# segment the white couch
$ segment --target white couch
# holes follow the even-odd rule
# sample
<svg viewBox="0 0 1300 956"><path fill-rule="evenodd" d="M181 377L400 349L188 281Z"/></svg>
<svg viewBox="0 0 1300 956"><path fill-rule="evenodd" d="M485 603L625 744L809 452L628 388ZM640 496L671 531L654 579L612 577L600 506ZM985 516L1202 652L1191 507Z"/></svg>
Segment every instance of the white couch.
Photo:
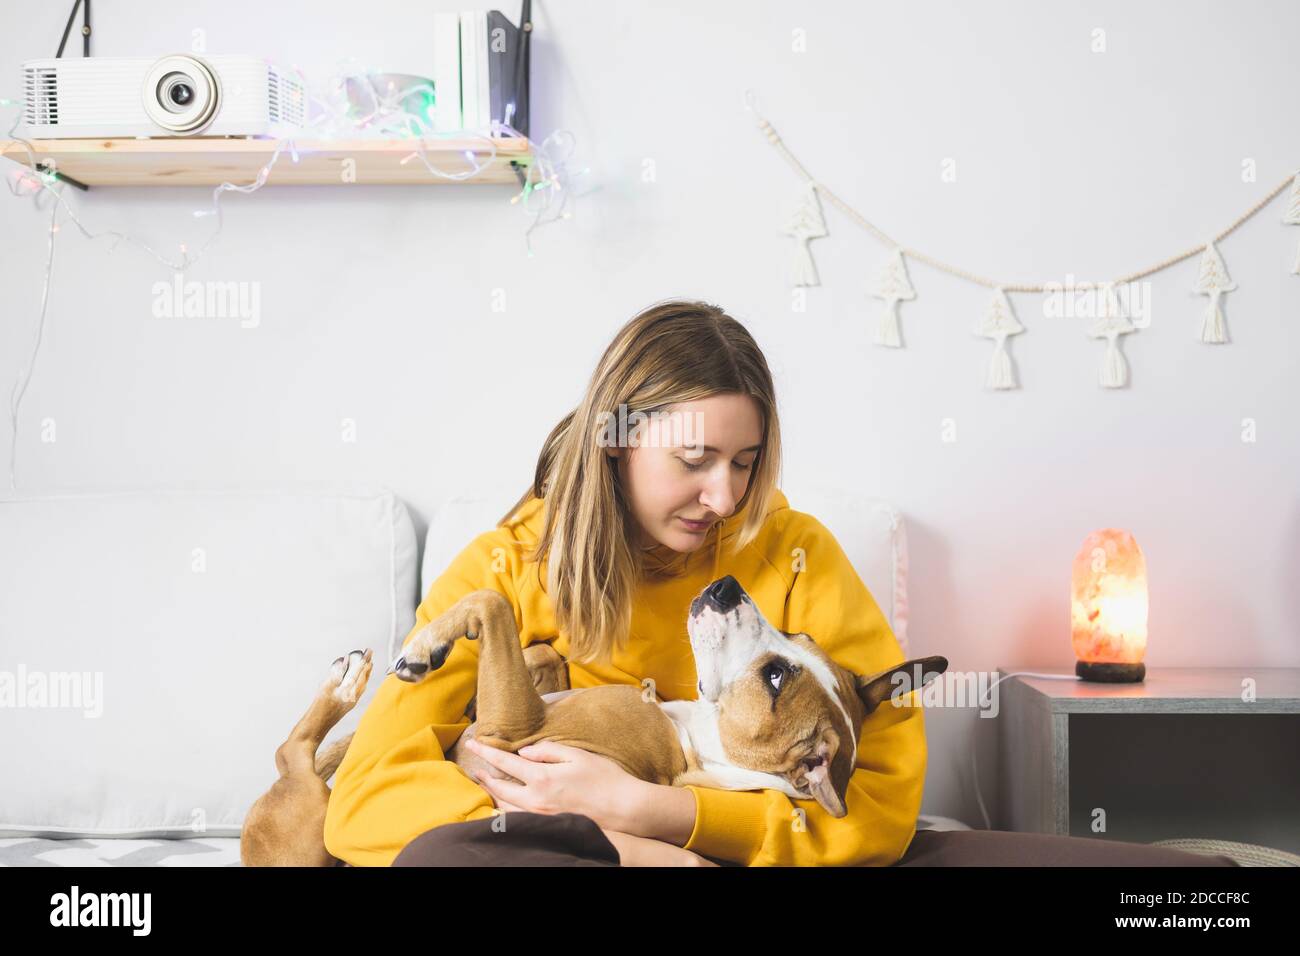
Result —
<svg viewBox="0 0 1300 956"><path fill-rule="evenodd" d="M515 486L451 498L432 516L421 565L407 508L384 488L298 487L291 488L183 489L0 499L0 753L6 784L0 791L0 865L239 865L238 835L246 809L275 779L273 755L337 657L354 648L371 647L382 666L395 657L422 594L462 546L494 523L522 490ZM885 503L825 488L787 491L793 507L816 514L835 533L907 649L906 544L901 517ZM350 732L381 681L372 680L364 698L330 738ZM966 828L960 821L922 816L921 828Z"/></svg>

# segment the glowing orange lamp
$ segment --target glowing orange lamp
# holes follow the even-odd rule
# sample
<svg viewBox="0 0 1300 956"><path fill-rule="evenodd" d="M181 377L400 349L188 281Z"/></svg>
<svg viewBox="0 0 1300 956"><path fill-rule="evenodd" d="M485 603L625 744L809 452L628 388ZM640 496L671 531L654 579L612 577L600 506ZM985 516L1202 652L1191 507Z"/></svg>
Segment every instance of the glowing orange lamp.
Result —
<svg viewBox="0 0 1300 956"><path fill-rule="evenodd" d="M1147 640L1148 597L1146 568L1143 554L1132 534L1124 530L1107 528L1095 531L1087 536L1073 563L1071 598L1071 625L1073 650L1077 659L1075 674L1085 680L1101 682L1142 682L1145 675L1144 658Z"/></svg>

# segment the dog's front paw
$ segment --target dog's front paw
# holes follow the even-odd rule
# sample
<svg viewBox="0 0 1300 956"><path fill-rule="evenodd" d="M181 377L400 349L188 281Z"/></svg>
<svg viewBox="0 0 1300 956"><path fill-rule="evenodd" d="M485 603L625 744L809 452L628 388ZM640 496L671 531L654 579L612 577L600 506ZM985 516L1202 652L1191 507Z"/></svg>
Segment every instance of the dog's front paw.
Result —
<svg viewBox="0 0 1300 956"><path fill-rule="evenodd" d="M390 667L387 673L394 675L405 682L414 683L421 681L427 674L440 668L444 663L451 650L451 643L437 641L434 628L431 623L420 631L402 650L402 654Z"/></svg>

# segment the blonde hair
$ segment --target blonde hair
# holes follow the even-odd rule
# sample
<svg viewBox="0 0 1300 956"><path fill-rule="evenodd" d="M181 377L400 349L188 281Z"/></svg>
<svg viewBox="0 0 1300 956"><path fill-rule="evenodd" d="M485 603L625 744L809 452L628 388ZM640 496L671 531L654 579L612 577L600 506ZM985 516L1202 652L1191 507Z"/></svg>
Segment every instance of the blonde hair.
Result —
<svg viewBox="0 0 1300 956"><path fill-rule="evenodd" d="M651 306L623 325L601 357L579 406L558 423L543 444L532 484L498 524L505 524L524 504L538 497L543 500L543 529L526 562L547 561L546 591L552 599L558 628L570 636L570 659L608 661L615 646L622 647L628 636L634 590L643 577L671 572L648 566L636 542L636 523L620 480L617 461L599 441L610 415L655 412L671 405L729 392L750 396L759 405L764 436L746 490L733 513L749 507L734 544L738 552L758 535L780 474L781 446L772 376L762 352L746 328L715 305L697 301L665 301ZM711 530L715 550L722 547L720 521Z"/></svg>

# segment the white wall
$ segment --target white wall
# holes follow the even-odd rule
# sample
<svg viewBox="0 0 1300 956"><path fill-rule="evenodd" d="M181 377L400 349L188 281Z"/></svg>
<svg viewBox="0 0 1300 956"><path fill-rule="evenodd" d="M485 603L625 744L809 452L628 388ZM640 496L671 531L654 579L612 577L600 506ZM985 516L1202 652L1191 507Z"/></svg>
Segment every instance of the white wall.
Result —
<svg viewBox="0 0 1300 956"><path fill-rule="evenodd" d="M21 414L18 491L196 481L358 480L383 482L405 498L422 524L441 496L488 477L528 482L543 436L573 406L609 336L642 306L675 295L719 302L754 331L777 376L790 486L813 480L856 484L897 503L910 521L914 650L947 655L956 669L1072 665L1067 626L1069 561L1090 529L1129 527L1146 552L1151 582L1149 666L1297 664L1300 542L1300 277L1290 275L1300 228L1282 226L1283 196L1219 246L1239 289L1225 299L1232 345L1211 347L1195 339L1206 299L1192 295L1196 259L1152 279L1152 326L1124 340L1133 387L1103 391L1096 380L1103 344L1084 337L1082 320L1044 319L1038 296L1013 297L1028 332L1012 342L1023 390L998 394L981 389L991 343L970 334L987 292L913 262L918 298L902 307L905 350L870 345L877 302L864 296L864 273L882 258L883 246L828 207L831 237L813 243L822 279L804 315L790 312L789 241L778 234L798 181L741 108L746 86L811 172L905 245L1009 282L1111 277L1158 261L1217 232L1300 163L1300 129L1294 121L1300 8L1292 3L823 3L540 0L535 11L533 136L571 129L586 176L573 220L537 231L530 259L510 187L288 187L225 199L226 230L187 279L261 282L262 323L153 319L151 286L171 274L139 251L61 232L45 343ZM188 49L193 28L205 29L209 51L262 53L324 78L345 57L393 70L427 70L432 13L481 4L396 2L224 3L96 3L97 55L154 55ZM5 397L28 352L39 303L48 216L0 192L0 379ZM207 189L103 188L67 196L91 228L129 231L165 248L204 239ZM5 9L0 34L0 96L19 97L19 62L54 54L67 3ZM927 790L927 810L977 820L967 780ZM340 441L340 419L357 420L356 444ZM44 418L57 421L57 442L38 442ZM932 738L972 730L933 720ZM1108 52L1090 52L1095 27L1106 29ZM806 30L807 53L791 52L792 29ZM941 182L940 163L955 158L957 182ZM1241 441L1243 418L1257 421L1257 442ZM955 419L957 442L941 442L943 419ZM1241 182L1245 158L1257 163L1258 181ZM506 290L507 312L490 310L496 288ZM641 181L649 158L658 180Z"/></svg>

